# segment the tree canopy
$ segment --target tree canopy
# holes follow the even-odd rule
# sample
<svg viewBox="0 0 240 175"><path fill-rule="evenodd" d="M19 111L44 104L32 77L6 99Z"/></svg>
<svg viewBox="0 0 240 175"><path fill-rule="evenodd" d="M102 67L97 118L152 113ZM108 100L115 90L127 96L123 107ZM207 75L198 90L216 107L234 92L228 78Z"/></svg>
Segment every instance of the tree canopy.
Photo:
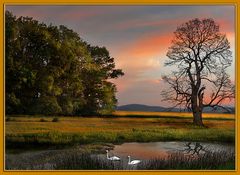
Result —
<svg viewBox="0 0 240 175"><path fill-rule="evenodd" d="M17 18L10 12L6 10L5 17L5 80L6 114L35 114L58 115L81 115L104 114L112 112L117 104L117 100L115 96L116 90L116 86L108 80L124 75L121 69L116 69L114 61L105 47L93 46L82 40L77 33L63 25L58 26L48 25L39 22L29 17L21 17Z"/></svg>
<svg viewBox="0 0 240 175"><path fill-rule="evenodd" d="M194 118L194 123L198 125L203 125L202 120L202 111L204 107L220 107L224 108L223 101L234 99L234 85L230 79L230 77L225 70L232 64L232 53L230 50L230 44L226 36L219 31L219 25L212 19L193 19L179 26L174 33L174 37L172 44L167 53L168 61L166 61L165 65L174 67L171 75L162 77L169 84L170 88L162 93L164 100L168 100L172 102L176 105L182 106L192 111Z"/></svg>

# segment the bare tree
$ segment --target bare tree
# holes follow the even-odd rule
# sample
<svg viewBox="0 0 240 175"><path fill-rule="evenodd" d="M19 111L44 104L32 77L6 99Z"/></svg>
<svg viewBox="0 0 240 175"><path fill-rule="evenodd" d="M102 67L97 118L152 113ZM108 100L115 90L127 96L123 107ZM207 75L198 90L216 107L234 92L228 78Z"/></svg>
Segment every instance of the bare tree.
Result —
<svg viewBox="0 0 240 175"><path fill-rule="evenodd" d="M164 100L172 101L176 106L180 106L188 109L193 112L193 120L194 124L203 126L202 117L202 112L204 107L221 107L227 109L221 104L225 101L234 98L234 86L230 79L230 77L226 72L226 68L230 66L232 62L232 54L230 50L230 44L225 35L219 32L219 25L216 24L213 19L205 19L201 20L197 19L193 19L179 26L174 33L174 39L172 40L172 44L167 53L168 60L165 62L165 66L172 66L174 71L173 70L171 75L161 77L170 85L169 89L162 92Z"/></svg>

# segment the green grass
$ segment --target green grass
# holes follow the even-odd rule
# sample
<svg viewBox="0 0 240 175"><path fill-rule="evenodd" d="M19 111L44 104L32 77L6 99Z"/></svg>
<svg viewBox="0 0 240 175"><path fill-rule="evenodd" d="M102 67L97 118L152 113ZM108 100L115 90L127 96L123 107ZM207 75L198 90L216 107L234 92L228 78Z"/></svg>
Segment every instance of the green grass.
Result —
<svg viewBox="0 0 240 175"><path fill-rule="evenodd" d="M116 116L112 117L58 117L58 122L51 122L56 117L32 116L8 116L5 118L11 118L5 124L6 129L5 131L7 147L19 147L27 145L41 146L42 145L69 145L80 144L103 143L143 142L156 141L213 141L234 143L235 139L235 122L232 118L231 120L218 117L216 113L216 119L213 117L204 119L204 123L206 127L199 127L192 124L192 119L188 118L176 117L172 118L170 117L151 117L149 116L144 118L130 117L120 117ZM45 122L40 122L43 117Z"/></svg>

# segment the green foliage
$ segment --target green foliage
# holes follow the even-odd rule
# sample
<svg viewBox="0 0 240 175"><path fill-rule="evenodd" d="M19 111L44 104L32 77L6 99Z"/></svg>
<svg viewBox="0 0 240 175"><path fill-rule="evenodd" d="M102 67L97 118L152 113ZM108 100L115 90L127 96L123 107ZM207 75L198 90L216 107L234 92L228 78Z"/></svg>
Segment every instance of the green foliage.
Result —
<svg viewBox="0 0 240 175"><path fill-rule="evenodd" d="M106 80L113 78L117 78L125 74L119 69L114 69L115 67L114 58L110 57L108 50L104 47L93 46L87 45L88 51L90 52L92 59L92 69L87 69L85 74L83 74L83 79L86 86L83 91L85 102L85 104L81 113L86 114L94 115L95 114L109 114L115 109L117 102L115 95L116 91L116 86L112 83Z"/></svg>
<svg viewBox="0 0 240 175"><path fill-rule="evenodd" d="M21 114L74 115L110 113L114 108L117 102L115 96L116 88L113 83L107 81L111 78L116 78L124 74L120 69L115 69L114 58L110 57L108 51L105 47L91 46L82 40L76 32L62 25L58 27L41 23L29 17L21 17L17 18L7 10L6 12L6 30L6 35L5 39L6 47L5 53L6 53L6 114Z"/></svg>
<svg viewBox="0 0 240 175"><path fill-rule="evenodd" d="M71 99L72 98L66 97L59 97L58 100L60 107L61 105L62 113L65 115L72 115L74 112L74 108L73 103ZM76 107L77 109L79 108L77 107Z"/></svg>
<svg viewBox="0 0 240 175"><path fill-rule="evenodd" d="M38 114L50 115L52 114L56 115L61 113L61 108L58 103L56 98L53 96L43 96L39 98L38 98L35 103L35 105L34 105L32 110L31 113Z"/></svg>

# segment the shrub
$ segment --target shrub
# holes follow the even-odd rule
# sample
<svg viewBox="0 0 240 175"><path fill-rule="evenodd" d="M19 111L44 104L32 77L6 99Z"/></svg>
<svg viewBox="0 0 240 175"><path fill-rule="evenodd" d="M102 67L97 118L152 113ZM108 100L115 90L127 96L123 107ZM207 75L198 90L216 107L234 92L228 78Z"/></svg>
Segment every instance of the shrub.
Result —
<svg viewBox="0 0 240 175"><path fill-rule="evenodd" d="M5 121L7 122L11 121L11 118L9 117L7 117Z"/></svg>
<svg viewBox="0 0 240 175"><path fill-rule="evenodd" d="M55 117L52 119L52 122L59 122L59 118Z"/></svg>
<svg viewBox="0 0 240 175"><path fill-rule="evenodd" d="M47 120L46 120L42 118L41 117L40 122L47 122Z"/></svg>
<svg viewBox="0 0 240 175"><path fill-rule="evenodd" d="M11 117L8 117L4 120L7 121L5 122L16 121L16 119Z"/></svg>

